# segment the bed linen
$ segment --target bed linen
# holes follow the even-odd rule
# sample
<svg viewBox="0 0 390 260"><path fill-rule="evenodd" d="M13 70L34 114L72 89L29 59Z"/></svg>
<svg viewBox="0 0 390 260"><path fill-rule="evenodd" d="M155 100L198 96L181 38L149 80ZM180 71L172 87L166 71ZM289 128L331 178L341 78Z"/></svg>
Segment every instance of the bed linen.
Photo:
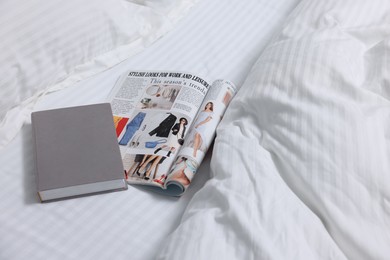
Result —
<svg viewBox="0 0 390 260"><path fill-rule="evenodd" d="M179 199L163 197L132 186L127 191L104 194L44 204L39 203L36 194L34 172L34 152L32 142L31 125L27 123L11 142L0 150L0 253L0 259L144 259L152 259L161 252L168 236L178 224L185 208L196 191L200 189L209 177L209 168L210 154L202 165L196 177L185 195ZM199 1L174 28L162 38L138 54L111 68L106 69L59 91L53 92L39 99L33 109L40 110L97 103L104 101L118 77L127 69L142 70L179 70L199 74L210 79L225 78L240 86L256 60L270 40L280 29L286 17L298 1L282 0L275 1L239 0L230 1L220 0ZM157 1L141 1L148 5Z"/></svg>
<svg viewBox="0 0 390 260"><path fill-rule="evenodd" d="M64 1L56 0L52 1L36 0L26 2L21 0L0 2L0 36L2 40L0 44L0 70L4 73L0 79L0 96L8 98L0 100L0 148L12 139L20 128L40 95L72 85L76 82L107 69L141 51L172 28L175 23L181 18L196 1L192 0L136 1L129 0L89 1Z"/></svg>
<svg viewBox="0 0 390 260"><path fill-rule="evenodd" d="M211 162L212 178L192 199L184 214L179 227L174 231L158 259L388 259L390 255L390 103L389 99L390 59L390 5L388 1L314 1L301 1L287 19L280 33L266 48L256 63L241 89L229 107L218 130Z"/></svg>

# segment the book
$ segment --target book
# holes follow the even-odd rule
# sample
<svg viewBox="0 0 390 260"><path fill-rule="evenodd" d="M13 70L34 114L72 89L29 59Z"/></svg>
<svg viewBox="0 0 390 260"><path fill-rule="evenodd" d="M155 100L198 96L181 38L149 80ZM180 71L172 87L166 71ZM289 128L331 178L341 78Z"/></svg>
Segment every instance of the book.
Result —
<svg viewBox="0 0 390 260"><path fill-rule="evenodd" d="M38 194L42 202L103 192L127 189L121 156L116 137L114 125L112 121L112 111L109 103L98 104L33 112L31 116L33 133L35 145L37 184Z"/></svg>
<svg viewBox="0 0 390 260"><path fill-rule="evenodd" d="M107 98L112 107L114 122L127 182L133 185L143 185L148 188L163 194L173 196L179 196L183 194L190 184L215 136L216 129L229 103L236 92L236 87L231 81L218 79L212 82L194 74L182 72L152 71L128 71L120 77Z"/></svg>

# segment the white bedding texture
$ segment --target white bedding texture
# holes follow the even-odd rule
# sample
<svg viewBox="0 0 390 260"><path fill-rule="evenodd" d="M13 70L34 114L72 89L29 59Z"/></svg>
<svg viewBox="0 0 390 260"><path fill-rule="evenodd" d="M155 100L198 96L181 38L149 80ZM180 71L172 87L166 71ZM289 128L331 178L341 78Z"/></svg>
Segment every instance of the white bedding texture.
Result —
<svg viewBox="0 0 390 260"><path fill-rule="evenodd" d="M49 259L154 259L160 252L168 236L178 225L183 212L189 201L209 177L209 154L186 193L179 199L169 198L129 186L127 191L104 194L44 204L40 204L36 194L34 152L31 125L27 122L13 140L0 150L0 230L0 259L14 260L25 259L37 260ZM297 1L279 1L271 2L267 0L234 1L216 0L211 2L207 1L200 1L187 12L181 14L182 18L171 31L137 54L116 65L58 91L49 94L39 99L33 109L40 110L99 103L105 101L109 92L120 75L126 70L162 70L190 72L212 80L222 78L232 80L238 87L242 84L257 58L275 33L279 31L284 20L294 7ZM147 5L157 1L145 1Z"/></svg>
<svg viewBox="0 0 390 260"><path fill-rule="evenodd" d="M195 196L186 210L180 225L172 235L160 257L162 259L388 259L390 255L390 144L389 136L390 118L389 84L390 72L389 64L390 42L390 4L386 1L315 1L307 0L300 3L287 20L280 34L266 48L257 62L240 91L230 106L218 131L211 162L212 178Z"/></svg>
<svg viewBox="0 0 390 260"><path fill-rule="evenodd" d="M55 1L35 0L31 2L7 1L0 2L1 68L4 75L0 80L0 198L0 259L12 260L27 259L231 259L388 259L390 255L390 21L390 3L386 0L274 0L235 0L193 1L179 0ZM211 79L224 78L233 81L240 89L232 101L218 129L214 145L186 194L178 199L162 197L132 186L126 191L42 204L36 198L34 160L31 127L28 121L31 111L103 102L118 77L126 70L178 70L195 73Z"/></svg>
<svg viewBox="0 0 390 260"><path fill-rule="evenodd" d="M57 0L51 1L34 0L27 2L18 0L16 1L1 1L0 6L0 34L1 38L0 69L4 74L0 79L0 95L7 98L0 101L0 148L5 146L15 135L23 123L28 119L32 109L38 98L46 93L64 88L107 69L143 50L153 42L169 31L197 0L167 0L159 2L151 1L113 0L105 1L61 1Z"/></svg>

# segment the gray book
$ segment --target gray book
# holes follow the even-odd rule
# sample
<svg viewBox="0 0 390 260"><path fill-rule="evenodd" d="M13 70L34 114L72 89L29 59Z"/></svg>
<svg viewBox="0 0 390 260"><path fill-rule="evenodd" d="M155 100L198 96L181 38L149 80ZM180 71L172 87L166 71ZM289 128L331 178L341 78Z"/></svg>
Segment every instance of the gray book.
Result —
<svg viewBox="0 0 390 260"><path fill-rule="evenodd" d="M108 103L33 112L31 116L35 145L38 193L41 201L47 201L102 192L127 189L122 162L113 121L111 108Z"/></svg>

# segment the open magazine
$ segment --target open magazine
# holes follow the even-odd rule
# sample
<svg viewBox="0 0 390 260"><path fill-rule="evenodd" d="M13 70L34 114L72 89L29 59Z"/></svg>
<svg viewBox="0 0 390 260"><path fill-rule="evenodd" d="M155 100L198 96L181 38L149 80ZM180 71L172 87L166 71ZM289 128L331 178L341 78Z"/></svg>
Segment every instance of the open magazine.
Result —
<svg viewBox="0 0 390 260"><path fill-rule="evenodd" d="M225 80L215 80L212 84L200 77L189 73L175 72L138 72L130 71L120 77L109 96L114 118L116 132L128 183L145 185L154 190L173 196L180 196L189 185L215 136L216 128L222 117L230 101L236 92L236 88L232 82Z"/></svg>

